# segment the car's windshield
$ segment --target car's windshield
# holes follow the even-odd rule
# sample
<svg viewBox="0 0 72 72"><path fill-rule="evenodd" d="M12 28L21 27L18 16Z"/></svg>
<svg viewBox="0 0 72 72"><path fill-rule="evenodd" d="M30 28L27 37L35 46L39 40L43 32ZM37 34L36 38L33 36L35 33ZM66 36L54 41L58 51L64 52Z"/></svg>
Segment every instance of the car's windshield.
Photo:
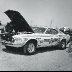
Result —
<svg viewBox="0 0 72 72"><path fill-rule="evenodd" d="M58 29L57 31L59 32L57 33L64 34L63 32Z"/></svg>
<svg viewBox="0 0 72 72"><path fill-rule="evenodd" d="M46 29L47 28L36 27L32 27L33 31L36 33L44 33Z"/></svg>

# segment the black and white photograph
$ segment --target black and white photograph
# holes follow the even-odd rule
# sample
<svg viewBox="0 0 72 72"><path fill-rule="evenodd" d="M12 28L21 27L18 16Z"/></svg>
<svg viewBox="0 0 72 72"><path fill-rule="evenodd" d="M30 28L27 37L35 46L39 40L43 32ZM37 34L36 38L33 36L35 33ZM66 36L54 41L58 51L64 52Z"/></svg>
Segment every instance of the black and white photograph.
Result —
<svg viewBox="0 0 72 72"><path fill-rule="evenodd" d="M72 71L72 0L0 0L0 71Z"/></svg>

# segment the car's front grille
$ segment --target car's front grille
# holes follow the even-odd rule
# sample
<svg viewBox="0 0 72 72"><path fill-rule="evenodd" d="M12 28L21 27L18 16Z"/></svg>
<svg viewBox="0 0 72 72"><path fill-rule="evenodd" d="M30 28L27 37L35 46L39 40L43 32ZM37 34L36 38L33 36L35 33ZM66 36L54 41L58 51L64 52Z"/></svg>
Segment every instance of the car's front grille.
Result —
<svg viewBox="0 0 72 72"><path fill-rule="evenodd" d="M12 35L11 37L8 33L7 35L5 34L1 36L2 41L3 40L10 41L12 40Z"/></svg>

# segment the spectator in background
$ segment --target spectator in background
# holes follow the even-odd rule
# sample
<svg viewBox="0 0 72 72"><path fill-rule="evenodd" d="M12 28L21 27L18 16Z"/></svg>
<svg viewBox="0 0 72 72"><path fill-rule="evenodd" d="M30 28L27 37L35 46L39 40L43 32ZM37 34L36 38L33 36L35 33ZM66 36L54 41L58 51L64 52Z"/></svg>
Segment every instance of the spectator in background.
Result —
<svg viewBox="0 0 72 72"><path fill-rule="evenodd" d="M69 47L67 52L70 53L72 52L72 47L71 49L72 41L72 31L70 29L70 35L69 33L70 37L70 42Z"/></svg>

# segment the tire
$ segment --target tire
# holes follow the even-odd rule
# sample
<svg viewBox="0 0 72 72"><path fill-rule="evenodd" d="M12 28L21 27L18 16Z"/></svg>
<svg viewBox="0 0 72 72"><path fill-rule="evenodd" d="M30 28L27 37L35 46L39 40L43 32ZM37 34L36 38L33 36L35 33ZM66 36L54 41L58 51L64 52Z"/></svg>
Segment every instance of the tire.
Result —
<svg viewBox="0 0 72 72"><path fill-rule="evenodd" d="M32 42L28 42L23 48L23 50L24 54L29 55L31 55L35 53L36 51L36 45Z"/></svg>
<svg viewBox="0 0 72 72"><path fill-rule="evenodd" d="M59 46L59 48L63 50L66 49L66 41L63 40L63 42L62 40Z"/></svg>

